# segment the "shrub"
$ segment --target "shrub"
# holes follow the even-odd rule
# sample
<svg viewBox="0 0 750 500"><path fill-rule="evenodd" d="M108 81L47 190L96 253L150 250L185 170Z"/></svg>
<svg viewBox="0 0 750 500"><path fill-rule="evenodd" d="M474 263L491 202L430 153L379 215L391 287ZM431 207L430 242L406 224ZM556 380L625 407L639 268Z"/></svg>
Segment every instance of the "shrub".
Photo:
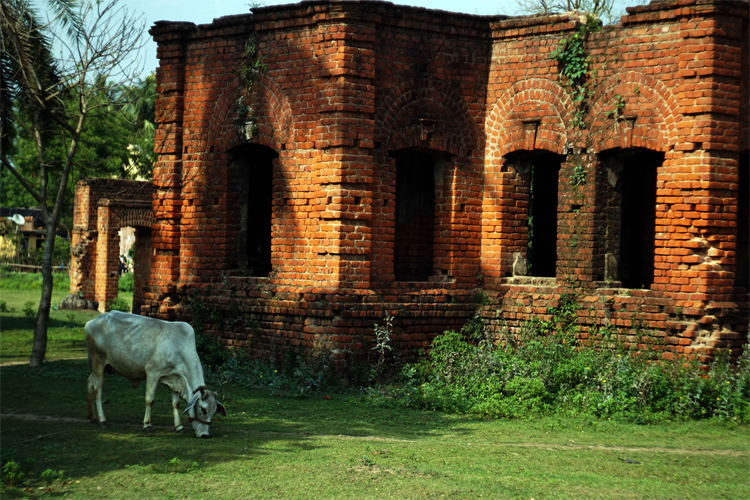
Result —
<svg viewBox="0 0 750 500"><path fill-rule="evenodd" d="M120 275L118 282L118 291L125 292L133 292L134 288L134 273L124 273Z"/></svg>
<svg viewBox="0 0 750 500"><path fill-rule="evenodd" d="M131 312L131 306L128 301L122 298L118 297L107 304L107 310L119 311L126 312Z"/></svg>
<svg viewBox="0 0 750 500"><path fill-rule="evenodd" d="M21 483L24 477L21 467L18 463L13 460L7 460L2 467L2 479L4 483L10 486L15 486Z"/></svg>
<svg viewBox="0 0 750 500"><path fill-rule="evenodd" d="M696 363L683 360L653 361L650 356L615 350L597 350L576 347L574 336L576 307L570 302L561 301L561 305L547 322L531 321L516 339L501 346L484 340L472 343L477 336L448 331L434 339L429 353L420 361L405 366L398 381L391 386L366 389L367 400L380 405L424 408L497 417L517 417L549 412L555 410L640 423L661 421L666 419L705 418L711 417L750 423L750 353L747 345L734 365L727 356L718 356L706 372ZM476 331L475 325L469 327L469 331Z"/></svg>
<svg viewBox="0 0 750 500"><path fill-rule="evenodd" d="M36 314L36 310L33 302L29 301L25 301L23 308L23 311L24 315L28 318L33 318Z"/></svg>

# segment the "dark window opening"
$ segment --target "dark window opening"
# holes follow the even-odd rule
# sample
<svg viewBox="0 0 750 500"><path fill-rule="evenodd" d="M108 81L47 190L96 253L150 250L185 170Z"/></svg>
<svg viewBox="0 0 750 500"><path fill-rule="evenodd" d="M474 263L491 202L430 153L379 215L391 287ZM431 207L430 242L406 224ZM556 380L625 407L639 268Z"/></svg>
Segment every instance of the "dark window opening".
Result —
<svg viewBox="0 0 750 500"><path fill-rule="evenodd" d="M542 153L534 155L531 159L530 178L529 214L528 229L529 233L528 248L528 268L530 276L551 277L556 276L557 246L557 232L558 182L561 159L558 155Z"/></svg>
<svg viewBox="0 0 750 500"><path fill-rule="evenodd" d="M750 179L748 175L750 167L749 161L750 155L750 151L744 151L740 156L738 183L737 228L738 228L736 258L736 283L738 287L742 287L746 289L750 288L750 244L749 237L750 227L749 209L748 202L750 187Z"/></svg>
<svg viewBox="0 0 750 500"><path fill-rule="evenodd" d="M639 151L624 157L620 183L620 190L622 195L618 271L618 276L624 288L649 288L654 279L654 255L656 196L656 181L657 169L663 161L664 154L650 151Z"/></svg>
<svg viewBox="0 0 750 500"><path fill-rule="evenodd" d="M433 272L433 257L435 194L435 168L438 158L433 154L421 150L409 149L396 152L396 196L395 219L394 272L396 281L426 281Z"/></svg>
<svg viewBox="0 0 750 500"><path fill-rule="evenodd" d="M558 190L559 172L563 157L546 151L512 153L507 158L519 175L519 189L528 188L528 212L525 216L527 233L527 275L539 277L555 277L557 260Z"/></svg>
<svg viewBox="0 0 750 500"><path fill-rule="evenodd" d="M239 231L237 237L237 259L240 269L252 276L263 277L268 275L272 269L271 264L271 240L273 161L278 155L275 151L264 146L249 144L234 149L232 152L236 168L236 186L239 204Z"/></svg>

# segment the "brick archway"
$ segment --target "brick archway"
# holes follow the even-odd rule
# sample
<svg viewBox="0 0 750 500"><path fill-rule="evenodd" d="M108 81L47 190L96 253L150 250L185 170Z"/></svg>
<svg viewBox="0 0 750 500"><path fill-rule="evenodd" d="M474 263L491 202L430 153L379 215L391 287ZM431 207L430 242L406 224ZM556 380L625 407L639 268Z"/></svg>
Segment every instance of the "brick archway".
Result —
<svg viewBox="0 0 750 500"><path fill-rule="evenodd" d="M485 125L486 136L482 215L482 271L487 283L496 283L510 271L514 252L524 253L527 243L525 234L519 234L518 218L529 217L512 204L503 201L513 196L509 194L518 187L517 173L506 163L506 155L516 152L543 152L561 156L565 154L569 145L568 131L571 127L575 109L569 94L555 81L544 78L529 78L517 82L508 88L494 103L487 114ZM509 239L505 235L517 235ZM507 243L501 244L504 237Z"/></svg>
<svg viewBox="0 0 750 500"><path fill-rule="evenodd" d="M464 99L449 84L435 81L424 87L412 87L406 84L401 88L393 90L390 97L391 102L376 125L375 140L384 143L384 149L390 151L413 147L418 147L445 152L457 157L470 157L478 142L476 127Z"/></svg>
<svg viewBox="0 0 750 500"><path fill-rule="evenodd" d="M97 301L99 310L104 312L117 295L120 238L118 233L120 228L130 226L136 229L134 292L133 297L133 312L138 313L144 300L143 286L147 283L150 272L151 229L156 223L152 208L153 185L149 182L109 179L90 179L77 182L74 206L74 220L70 268L71 294L80 294L84 299Z"/></svg>
<svg viewBox="0 0 750 500"><path fill-rule="evenodd" d="M590 113L592 118L591 131L591 140L595 153L617 148L641 148L665 152L677 141L677 124L679 120L676 100L666 86L651 76L635 71L627 71L607 79L600 86L601 92L594 97Z"/></svg>

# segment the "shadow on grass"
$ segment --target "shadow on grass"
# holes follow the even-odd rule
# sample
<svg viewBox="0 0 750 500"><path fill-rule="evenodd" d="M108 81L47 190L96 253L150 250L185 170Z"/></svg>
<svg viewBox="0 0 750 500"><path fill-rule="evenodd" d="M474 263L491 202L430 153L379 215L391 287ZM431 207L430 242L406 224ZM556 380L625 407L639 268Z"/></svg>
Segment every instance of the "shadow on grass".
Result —
<svg viewBox="0 0 750 500"><path fill-rule="evenodd" d="M33 332L35 318L15 315L0 315L0 323L2 326L2 330L29 330ZM83 336L83 329L81 326L81 321L77 319L62 320L50 315L48 326L48 328L67 328L80 330Z"/></svg>
<svg viewBox="0 0 750 500"><path fill-rule="evenodd" d="M324 446L319 438L407 441L448 433L461 433L460 424L467 419L437 413L367 407L345 395L333 395L329 398L290 399L273 397L264 392L234 386L224 387L228 417L215 420L211 439L196 439L189 424L179 435L173 432L169 391L161 385L157 392L152 419L155 431L145 435L141 428L144 406L144 385L134 389L126 379L112 375L104 378L104 409L108 419L106 428L86 421L74 422L31 421L13 417L3 417L0 431L3 445L3 460L13 459L31 470L31 476L36 477L45 469L64 470L66 477L77 479L127 467L145 467L150 472L180 473L172 462L177 457L180 464L206 464L226 461L271 452L263 450L269 442L276 442L274 453L315 449ZM53 361L34 371L26 366L8 366L0 368L0 396L3 414L26 414L86 419L86 380L89 374L87 360Z"/></svg>

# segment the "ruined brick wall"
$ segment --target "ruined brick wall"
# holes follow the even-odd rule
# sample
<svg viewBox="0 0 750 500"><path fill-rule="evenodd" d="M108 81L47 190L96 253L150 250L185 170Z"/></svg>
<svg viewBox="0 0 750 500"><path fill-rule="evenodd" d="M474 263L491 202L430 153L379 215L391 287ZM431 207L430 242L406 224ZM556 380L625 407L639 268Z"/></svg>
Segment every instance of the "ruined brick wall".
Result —
<svg viewBox="0 0 750 500"><path fill-rule="evenodd" d="M147 182L116 179L86 179L76 183L71 250L70 279L70 294L80 293L84 299L99 301L99 310L104 311L108 303L117 296L119 253L119 228L129 226L136 227L142 237L136 239L136 256L134 302L136 312L143 301L142 290L149 278L150 243L147 236L153 224L151 209L153 186Z"/></svg>
<svg viewBox="0 0 750 500"><path fill-rule="evenodd" d="M595 342L602 326L621 326L628 342L646 337L670 355L689 351L709 355L716 346L738 345L747 331L747 319L738 303L747 295L734 286L737 225L738 160L747 127L747 71L747 4L740 2L681 0L631 9L621 24L592 34L585 46L592 59L592 89L583 126L577 125L577 105L550 55L563 38L577 30L582 20L573 15L517 18L468 16L375 2L312 2L254 9L252 14L221 18L208 25L158 23L150 30L159 45L156 151L152 272L142 312L165 318L189 318L191 300L210 306L209 328L230 344L264 355L286 349L331 351L341 360L373 343L372 324L389 312L396 314L395 340L408 358L445 328L456 328L479 309L497 335L515 332L532 315L543 315L566 293L577 294L583 337ZM628 201L623 185L641 157L654 162L654 235L645 251L623 252L621 230ZM237 254L264 240L246 239L255 213L248 213L247 183L271 169L270 272L254 273ZM427 192L425 206L431 208L432 231L410 231L396 207L405 183ZM647 287L624 289L618 267L630 254L653 253ZM529 214L544 212L553 221L542 227L557 232L551 243L530 231ZM423 239L428 248L408 257L399 239ZM432 260L428 265L399 269L399 259ZM544 183L552 172L558 176L556 190Z"/></svg>
<svg viewBox="0 0 750 500"><path fill-rule="evenodd" d="M575 293L584 307L579 312L581 322L589 327L583 337L599 342L601 328L609 324L623 331L625 344L653 344L668 356L678 353L711 354L714 347L738 345L747 334L747 316L734 300L742 295L733 289L737 227L738 164L741 142L739 134L748 119L738 111L746 105L747 79L741 55L747 48L747 5L704 2L674 2L631 8L620 24L592 34L586 46L592 59L590 84L593 92L583 128L573 124L576 107L549 54L578 24L566 16L506 20L493 25L493 63L490 71L488 103L488 143L485 168L483 263L487 267L485 286L493 290L493 305L484 308L484 316L491 321L498 316L513 330L520 327L530 314L543 314L547 306L554 306L562 293ZM558 206L558 256L557 279L538 286L510 276L512 254L523 250L525 225L517 223L519 209L513 196L517 186L507 154L520 150L543 150L565 155L560 174ZM621 260L616 244L622 200L613 187L621 175L606 159L641 150L664 154L656 172L653 282L645 289L624 288L615 279L604 282L606 254ZM586 177L581 184L572 183L575 166L583 167Z"/></svg>

